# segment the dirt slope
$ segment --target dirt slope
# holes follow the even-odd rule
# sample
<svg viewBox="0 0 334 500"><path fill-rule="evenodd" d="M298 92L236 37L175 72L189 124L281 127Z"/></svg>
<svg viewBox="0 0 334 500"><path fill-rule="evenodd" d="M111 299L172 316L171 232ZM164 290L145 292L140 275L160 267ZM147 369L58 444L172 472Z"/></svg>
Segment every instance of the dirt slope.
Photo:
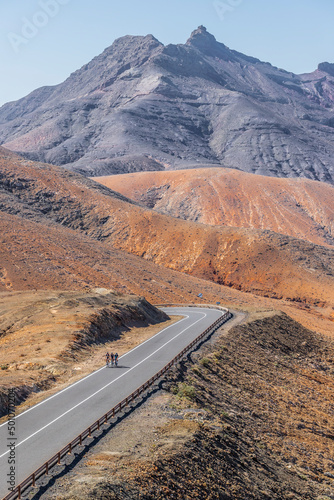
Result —
<svg viewBox="0 0 334 500"><path fill-rule="evenodd" d="M110 245L94 240L82 234L67 228L38 223L0 212L1 241L0 256L0 289L9 293L20 290L88 290L94 287L105 287L119 292L143 295L149 300L157 303L170 302L175 303L201 302L197 296L200 292L204 293L205 300L213 303L223 298L240 296L239 300L254 302L254 298L243 293L224 288L218 285L165 268L136 256L115 249Z"/></svg>
<svg viewBox="0 0 334 500"><path fill-rule="evenodd" d="M143 257L147 260L174 270L259 295L313 304L334 304L334 250L270 232L242 228L214 227L174 218L141 207L95 182L57 167L9 158L4 154L0 159L1 172L0 177L1 211L6 213L4 218L20 216L20 238L26 241L25 247L17 238L15 224L2 224L3 252L11 246L8 258L13 260L16 251L21 254L27 252L24 258L26 263L30 247L30 232L25 230L26 220L35 224L48 222L57 228L65 226L75 231L80 239L84 238L94 255L99 245L92 240L98 240L108 254L114 248ZM43 256L48 249L39 243L34 268L38 269L39 259L52 261L51 255ZM2 272L4 284L12 281L11 274L16 272L13 266L18 266L17 262L12 265L10 272L4 265ZM71 267L80 255L73 243ZM98 257L93 264L94 273L99 261ZM61 249L61 240L55 235L57 244ZM41 233L42 239L49 235ZM61 264L58 274L63 272Z"/></svg>
<svg viewBox="0 0 334 500"><path fill-rule="evenodd" d="M158 172L144 172L95 178L95 180L127 197L166 214L211 225L219 225L269 230L309 241L321 245L334 245L334 188L328 184L308 180L303 178L295 179L282 179L251 174L231 169L215 168L180 171Z"/></svg>

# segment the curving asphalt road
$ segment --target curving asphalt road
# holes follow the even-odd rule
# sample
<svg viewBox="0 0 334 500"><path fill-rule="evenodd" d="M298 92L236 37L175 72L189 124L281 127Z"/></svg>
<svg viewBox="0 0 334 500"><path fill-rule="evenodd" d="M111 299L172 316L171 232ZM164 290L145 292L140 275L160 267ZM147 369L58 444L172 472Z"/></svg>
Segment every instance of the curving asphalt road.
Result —
<svg viewBox="0 0 334 500"><path fill-rule="evenodd" d="M164 329L147 341L120 357L118 369L102 367L93 373L17 416L13 427L14 435L10 436L7 422L0 426L0 499L8 493L8 476L11 466L15 468L15 481L17 485L81 432L110 409L130 394L162 368L193 340L224 313L216 309L194 308L178 308L163 308L168 315L184 315L183 319Z"/></svg>

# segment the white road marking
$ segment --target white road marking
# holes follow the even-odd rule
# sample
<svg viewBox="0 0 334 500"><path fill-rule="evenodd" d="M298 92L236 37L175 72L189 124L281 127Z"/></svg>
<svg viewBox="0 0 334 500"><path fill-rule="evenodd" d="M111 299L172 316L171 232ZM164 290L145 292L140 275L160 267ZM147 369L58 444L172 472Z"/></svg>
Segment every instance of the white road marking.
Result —
<svg viewBox="0 0 334 500"><path fill-rule="evenodd" d="M196 313L198 314L202 314L203 316L186 328L180 332L175 336L164 344L151 354L121 375L114 380L110 382L88 397L59 416L55 419L44 426L37 431L32 434L16 445L16 448L28 440L54 423L73 410L90 399L103 390L114 383L144 362L163 348L178 337L187 330L192 327L208 315L205 313ZM0 459L11 451L9 450L0 455Z"/></svg>
<svg viewBox="0 0 334 500"><path fill-rule="evenodd" d="M72 384L60 391L44 400L16 416L16 419L29 412L50 400L58 396L64 392L72 388L78 384L86 380L90 377L104 369L106 365L104 365L85 377ZM186 316L182 319L165 328L153 336L132 349L120 357L118 358L121 359L131 353L135 350L143 345L161 334L165 331L177 324L190 317L187 315L183 315ZM0 425L0 428L6 425L7 421Z"/></svg>

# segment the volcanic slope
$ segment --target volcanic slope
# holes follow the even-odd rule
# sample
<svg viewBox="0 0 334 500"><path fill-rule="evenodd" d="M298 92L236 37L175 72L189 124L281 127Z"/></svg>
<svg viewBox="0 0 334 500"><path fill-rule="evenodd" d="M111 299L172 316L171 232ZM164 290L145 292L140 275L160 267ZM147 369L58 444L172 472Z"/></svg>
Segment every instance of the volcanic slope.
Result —
<svg viewBox="0 0 334 500"><path fill-rule="evenodd" d="M168 268L244 291L264 296L314 304L334 304L334 250L271 232L240 228L214 227L174 218L139 206L124 197L93 181L59 167L33 163L2 150L0 160L0 185L2 221L2 283L9 289L14 275L18 281L23 279L21 264L27 271L27 261L31 264L30 271L32 275L43 275L45 281L54 280L53 269L57 269L56 276L66 274L71 281L74 274L81 283L87 281L89 275L95 274L92 282L103 277L101 285L111 289L110 274L116 280L111 258L118 258L118 272L123 272L123 280L137 281L125 267L132 264L141 273L139 283L148 278L143 271L150 261ZM145 258L137 261L124 259L124 253L115 253L115 248ZM150 268L151 277L158 270ZM128 286L139 289L140 283ZM35 248L35 262L31 255ZM39 264L42 259L44 268Z"/></svg>
<svg viewBox="0 0 334 500"><path fill-rule="evenodd" d="M94 178L100 183L130 198L162 213L211 225L219 225L269 230L302 239L320 245L334 245L334 188L328 184L302 179L281 179L245 173L237 170L217 168L208 168L183 171L155 172L143 172Z"/></svg>
<svg viewBox="0 0 334 500"><path fill-rule="evenodd" d="M64 82L56 86L39 88L19 101L5 104L0 110L0 144L23 154L28 158L65 166L89 176L94 176L143 170L158 170L220 165L249 172L279 177L301 177L334 183L334 124L333 120L334 90L334 64L322 63L313 74L296 75L230 49L218 41L201 25L185 44L165 46L152 36L125 36L117 40L101 54L75 72Z"/></svg>

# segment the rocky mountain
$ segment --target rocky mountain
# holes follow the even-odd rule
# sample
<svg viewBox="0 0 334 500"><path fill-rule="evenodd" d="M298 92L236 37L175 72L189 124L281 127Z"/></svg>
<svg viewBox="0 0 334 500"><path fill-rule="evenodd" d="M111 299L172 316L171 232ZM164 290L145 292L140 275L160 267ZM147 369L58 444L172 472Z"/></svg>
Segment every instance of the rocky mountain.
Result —
<svg viewBox="0 0 334 500"><path fill-rule="evenodd" d="M132 199L160 212L184 219L212 225L219 225L269 230L302 239L320 245L334 245L334 187L328 184L304 179L282 179L251 174L231 169L207 168L177 171L143 172L94 178L100 183Z"/></svg>
<svg viewBox="0 0 334 500"><path fill-rule="evenodd" d="M0 154L0 235L2 244L0 250L0 280L5 289L11 289L11 283L20 283L12 289L31 289L37 281L39 288L60 289L62 284L71 289L81 289L85 286L100 286L138 293L145 291L145 297L159 296L159 289L164 288L165 297L173 297L178 289L178 301L186 302L196 297L195 290L187 287L187 278L165 273L171 270L214 283L257 295L312 305L330 306L334 301L334 250L273 232L245 228L215 227L175 218L138 205L115 192L91 180L62 168L21 159L2 150Z"/></svg>
<svg viewBox="0 0 334 500"><path fill-rule="evenodd" d="M0 108L0 143L28 158L65 166L88 176L92 176L148 170L180 169L203 166L223 166L263 175L281 177L301 177L330 183L334 183L334 64L322 63L313 74L296 75L230 49L216 39L202 26L193 32L186 44L164 46L152 36L126 36L117 40L100 55L74 73L61 85L40 88L19 101L6 104Z"/></svg>

